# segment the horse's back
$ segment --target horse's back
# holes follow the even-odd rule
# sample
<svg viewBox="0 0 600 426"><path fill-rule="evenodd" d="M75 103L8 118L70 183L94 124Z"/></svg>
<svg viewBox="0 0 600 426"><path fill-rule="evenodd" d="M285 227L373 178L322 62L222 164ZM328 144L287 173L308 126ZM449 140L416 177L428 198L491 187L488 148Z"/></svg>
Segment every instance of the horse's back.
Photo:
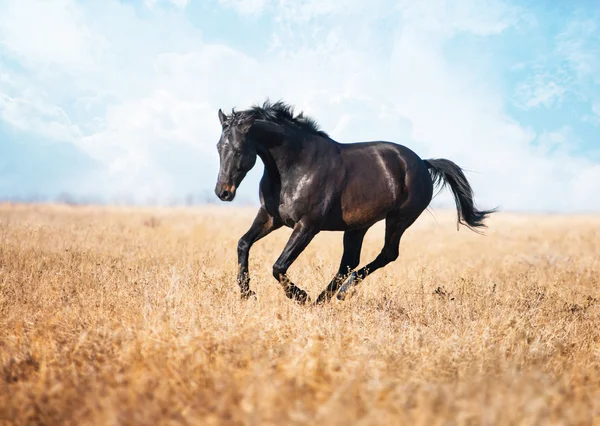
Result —
<svg viewBox="0 0 600 426"><path fill-rule="evenodd" d="M379 140L380 141L353 142L343 143L339 143L340 149L342 156L347 157L359 156L364 158L377 153L388 155L393 153L399 157L396 157L404 162L414 163L423 160L415 152L406 146L395 142Z"/></svg>

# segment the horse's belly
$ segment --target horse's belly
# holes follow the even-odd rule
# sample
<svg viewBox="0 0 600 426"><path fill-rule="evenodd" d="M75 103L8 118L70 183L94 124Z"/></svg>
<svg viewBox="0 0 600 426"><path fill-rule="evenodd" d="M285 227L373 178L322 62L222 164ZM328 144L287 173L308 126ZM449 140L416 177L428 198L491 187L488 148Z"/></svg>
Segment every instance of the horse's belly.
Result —
<svg viewBox="0 0 600 426"><path fill-rule="evenodd" d="M342 218L345 224L351 228L358 228L371 225L376 222L385 218L390 211L394 208L398 195L391 191L389 187L376 187L361 185L355 185L347 188L342 198Z"/></svg>

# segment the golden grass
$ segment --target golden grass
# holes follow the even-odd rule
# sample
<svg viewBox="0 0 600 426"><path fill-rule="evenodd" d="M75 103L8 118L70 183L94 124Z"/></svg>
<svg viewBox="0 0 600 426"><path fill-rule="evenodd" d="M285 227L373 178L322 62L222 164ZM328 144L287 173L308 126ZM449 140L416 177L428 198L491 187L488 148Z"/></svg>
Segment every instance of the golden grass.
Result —
<svg viewBox="0 0 600 426"><path fill-rule="evenodd" d="M456 232L454 212L424 213L402 240L400 258L364 281L351 299L321 307L299 306L288 300L270 270L291 231L284 228L255 244L250 254L251 285L259 299L241 302L235 281L237 240L251 223L253 209L153 209L6 205L0 205L0 424L317 424L321 425L374 424L600 424L600 216L542 216L497 214L484 237L463 228ZM341 253L342 233L320 233L289 271L292 279L315 299L337 268ZM380 223L367 234L361 265L374 258L382 247L383 227Z"/></svg>

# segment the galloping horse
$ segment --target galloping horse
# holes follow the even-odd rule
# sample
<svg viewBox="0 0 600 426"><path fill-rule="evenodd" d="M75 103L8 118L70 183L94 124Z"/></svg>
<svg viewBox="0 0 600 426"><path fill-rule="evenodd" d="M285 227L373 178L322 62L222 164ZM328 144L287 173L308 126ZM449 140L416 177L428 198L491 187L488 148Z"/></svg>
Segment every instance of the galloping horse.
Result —
<svg viewBox="0 0 600 426"><path fill-rule="evenodd" d="M294 112L292 107L282 102L267 103L241 111L232 110L229 117L219 109L218 114L223 131L217 146L220 159L220 169L214 193L223 201L232 201L241 182L259 157L265 165L259 191L261 206L250 228L240 239L238 245L238 281L243 299L255 294L249 287L248 265L250 248L255 242L284 225L293 229L285 248L273 266L273 275L283 287L288 298L304 303L310 300L306 292L291 282L287 275L288 269L319 231L344 231L343 239L344 251L337 274L319 296L316 303L328 302L339 288L337 299L343 300L348 289L378 269L397 259L401 237L427 207L432 199L434 186L450 185L459 215L457 226L461 224L477 232L488 215L497 210L477 210L474 204L472 189L460 167L446 159L422 159L406 146L385 141L338 143L321 130L313 119ZM386 220L384 246L377 258L357 271L353 270L359 265L361 248L365 234L371 226L382 219Z"/></svg>

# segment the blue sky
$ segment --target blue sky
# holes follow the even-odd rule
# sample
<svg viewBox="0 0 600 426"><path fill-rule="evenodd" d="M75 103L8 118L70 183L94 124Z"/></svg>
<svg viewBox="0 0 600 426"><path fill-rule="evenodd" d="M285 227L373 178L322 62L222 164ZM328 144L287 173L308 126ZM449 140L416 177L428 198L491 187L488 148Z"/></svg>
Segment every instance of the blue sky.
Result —
<svg viewBox="0 0 600 426"><path fill-rule="evenodd" d="M596 1L568 1L434 0L418 2L403 0L346 1L320 0L84 0L0 0L0 198L54 197L61 193L94 199L166 202L194 194L201 200L217 201L212 193L219 165L215 146L220 133L217 108L245 107L268 98L285 100L315 118L330 135L341 142L384 139L406 144L425 158L446 156L467 169L482 207L500 206L506 210L551 211L600 211L600 129L600 4ZM263 169L259 162L240 187L237 203L258 202L257 185ZM448 202L446 193L437 202Z"/></svg>

